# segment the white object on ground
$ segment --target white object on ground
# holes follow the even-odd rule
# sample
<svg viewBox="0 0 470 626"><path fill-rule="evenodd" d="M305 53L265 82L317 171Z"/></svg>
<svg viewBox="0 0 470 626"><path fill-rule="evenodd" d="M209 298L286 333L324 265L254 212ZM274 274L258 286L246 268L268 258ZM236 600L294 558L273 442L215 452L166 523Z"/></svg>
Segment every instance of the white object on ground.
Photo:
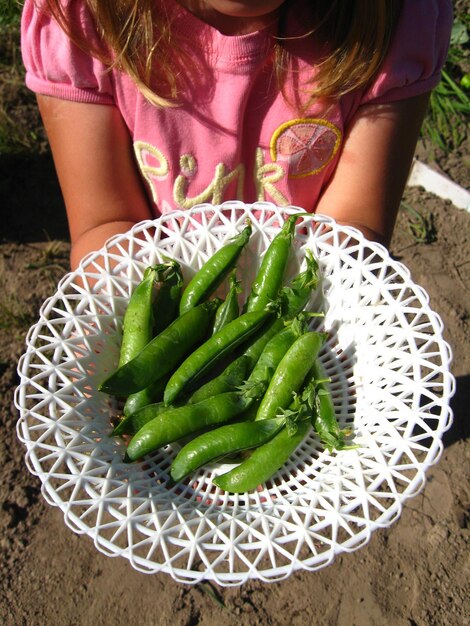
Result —
<svg viewBox="0 0 470 626"><path fill-rule="evenodd" d="M470 211L470 192L455 183L445 176L441 174L419 160L415 160L413 164L409 178L407 182L408 186L421 186L427 191L433 193L442 198L450 200L456 207Z"/></svg>

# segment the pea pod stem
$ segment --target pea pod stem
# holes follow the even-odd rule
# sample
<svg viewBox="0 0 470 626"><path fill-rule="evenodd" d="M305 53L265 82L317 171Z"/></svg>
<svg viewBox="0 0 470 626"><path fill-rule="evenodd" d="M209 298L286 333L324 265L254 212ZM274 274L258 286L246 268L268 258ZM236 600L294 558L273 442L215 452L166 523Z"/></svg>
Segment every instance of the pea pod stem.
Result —
<svg viewBox="0 0 470 626"><path fill-rule="evenodd" d="M215 311L221 300L214 299L197 306L178 318L163 331L153 339L131 360L120 367L104 381L99 386L98 390L117 396L127 396L146 387L171 371L193 350L195 346L203 341L209 332Z"/></svg>
<svg viewBox="0 0 470 626"><path fill-rule="evenodd" d="M250 239L252 228L251 222L247 220L247 225L242 231L223 246L208 259L196 273L183 291L181 298L179 311L180 315L186 312L201 302L213 293L222 282L235 265L242 251Z"/></svg>

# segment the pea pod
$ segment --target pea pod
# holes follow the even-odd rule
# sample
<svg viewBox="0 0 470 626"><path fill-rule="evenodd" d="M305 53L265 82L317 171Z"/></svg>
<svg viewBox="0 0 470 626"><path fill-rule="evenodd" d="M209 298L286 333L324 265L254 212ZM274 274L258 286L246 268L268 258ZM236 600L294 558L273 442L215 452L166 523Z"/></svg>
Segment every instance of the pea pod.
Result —
<svg viewBox="0 0 470 626"><path fill-rule="evenodd" d="M127 434L128 435L133 435L139 431L144 425L153 419L159 414L168 411L168 407L162 402L150 403L137 410L124 418L113 430L112 435L115 436Z"/></svg>
<svg viewBox="0 0 470 626"><path fill-rule="evenodd" d="M261 383L266 391L272 376L282 359L288 350L299 337L306 332L306 318L300 314L297 318L289 322L268 341L248 378L242 387L244 393L249 393L250 388L254 386L257 388Z"/></svg>
<svg viewBox="0 0 470 626"><path fill-rule="evenodd" d="M316 393L315 402L316 410L315 417L313 421L314 429L321 441L330 452L335 449L339 450L356 448L356 445L348 445L345 440L351 433L351 429L340 429L337 419L333 402L329 388L326 375L320 362L316 358L312 370L312 376L316 383Z"/></svg>
<svg viewBox="0 0 470 626"><path fill-rule="evenodd" d="M173 260L169 260L169 262L164 266L160 276L160 284L153 305L153 317L154 319L152 335L148 338L148 342L155 336L164 330L178 316L178 307L182 289L183 281L180 264ZM147 387L130 395L125 402L123 409L123 415L128 416L142 407L148 404L161 400L163 397L163 392L166 381L162 382L158 380Z"/></svg>
<svg viewBox="0 0 470 626"><path fill-rule="evenodd" d="M288 460L291 455L305 438L311 429L311 424L309 420L300 421L294 434L290 434L285 426L282 430L266 443L255 449L248 458L228 472L218 476L212 480L214 484L225 491L233 493L245 493L253 490L271 478Z"/></svg>
<svg viewBox="0 0 470 626"><path fill-rule="evenodd" d="M319 279L317 263L310 251L306 251L306 268L292 279L288 285L281 290L281 304L283 315L272 320L268 320L254 336L249 339L247 346L244 350L242 356L237 358L243 360L242 364L232 361L221 374L195 391L190 401L198 401L222 391L227 391L242 383L244 379L251 373L268 342L285 327L286 323L302 311L312 295L313 290L317 287ZM237 378L239 373L242 378Z"/></svg>
<svg viewBox="0 0 470 626"><path fill-rule="evenodd" d="M143 389L129 395L126 400L123 409L123 415L127 417L144 407L150 404L162 401L164 390L169 378L169 373L163 377L159 378Z"/></svg>
<svg viewBox="0 0 470 626"><path fill-rule="evenodd" d="M206 261L189 282L182 295L180 303L180 314L183 314L201 302L214 292L235 265L243 249L248 242L251 235L252 229L251 222L248 222L247 226L237 235L217 251Z"/></svg>
<svg viewBox="0 0 470 626"><path fill-rule="evenodd" d="M132 293L125 312L123 320L123 328L119 359L119 366L122 366L136 356L152 338L154 320L153 309L153 304L161 272L164 267L162 264L157 266L147 267L141 281L135 288Z"/></svg>
<svg viewBox="0 0 470 626"><path fill-rule="evenodd" d="M171 405L182 393L211 368L228 354L234 351L236 347L249 338L266 320L273 313L269 310L246 313L242 315L222 328L219 332L213 335L187 357L170 377L164 393L164 402Z"/></svg>
<svg viewBox="0 0 470 626"><path fill-rule="evenodd" d="M133 461L162 447L201 430L207 427L227 422L242 412L248 403L246 399L240 392L234 391L220 394L195 404L188 404L175 408L170 408L162 413L157 413L155 417L144 425L134 436L129 443L126 454L126 460Z"/></svg>
<svg viewBox="0 0 470 626"><path fill-rule="evenodd" d="M251 367L254 366L267 343L274 335L282 329L287 321L292 319L302 311L307 304L311 297L313 292L317 287L319 280L318 264L310 251L307 251L306 258L306 265L305 269L293 278L288 285L282 288L279 297L281 311L281 315L273 320L267 322L257 334L253 338L246 349L244 353L251 361Z"/></svg>
<svg viewBox="0 0 470 626"><path fill-rule="evenodd" d="M295 231L296 223L299 215L295 214L288 217L285 221L280 231L271 242L264 255L259 269L255 278L252 284L251 289L246 305L246 311L253 311L263 309L272 301L276 299L282 286L283 279L288 260Z"/></svg>
<svg viewBox="0 0 470 626"><path fill-rule="evenodd" d="M208 335L217 306L221 303L217 298L197 306L178 318L163 331L153 339L130 361L119 368L100 385L98 390L118 396L127 396L146 387L171 371Z"/></svg>
<svg viewBox="0 0 470 626"><path fill-rule="evenodd" d="M270 377L288 348L303 329L302 323L300 320L282 329L267 343L254 368L250 367L251 359L244 353L229 364L221 374L198 389L190 396L188 402L199 402L213 395L238 388L247 396L247 409L252 407L252 403L258 399L269 383Z"/></svg>
<svg viewBox="0 0 470 626"><path fill-rule="evenodd" d="M294 442L294 448L297 444L297 431L305 428L298 423L311 418L313 410L313 401L312 397L316 384L315 380L309 383L301 395L294 398L289 411L281 417L252 422L244 421L226 425L213 429L196 437L183 447L174 460L171 469L171 475L174 481L180 480L206 463L240 451L256 448L270 440L287 424L289 437L289 443ZM264 350L247 383L248 389L250 384L255 384L265 383L269 378L269 371L274 368L288 348L304 330L303 320L300 319L279 332L275 337L271 339ZM256 403L257 395L251 397L249 391L246 391L247 401ZM266 429L257 427L266 424ZM255 478L256 485L259 479ZM246 409L251 409L249 404Z"/></svg>
<svg viewBox="0 0 470 626"><path fill-rule="evenodd" d="M241 290L240 283L236 277L236 271L233 271L230 277L230 285L229 290L225 299L217 310L214 321L213 334L215 334L230 322L237 318L239 315L239 306L238 297Z"/></svg>
<svg viewBox="0 0 470 626"><path fill-rule="evenodd" d="M272 477L274 473L282 467L311 429L311 424L315 411L315 399L316 383L311 374L311 368L298 393L294 395L289 407L280 411L279 418L283 419L285 424L281 431L266 443L254 450L248 458L228 472L214 479L214 484L229 492L240 493L252 490ZM270 421L271 419L259 422Z"/></svg>
<svg viewBox="0 0 470 626"><path fill-rule="evenodd" d="M272 377L268 388L262 399L255 420L267 419L277 416L279 410L287 408L291 403L294 396L301 388L326 337L325 333L319 333L312 331L307 331L298 338L289 349L281 360Z"/></svg>
<svg viewBox="0 0 470 626"><path fill-rule="evenodd" d="M249 363L249 359L245 355L241 355L227 366L223 372L195 390L188 399L188 403L196 403L218 394L234 390L241 385L247 376Z"/></svg>
<svg viewBox="0 0 470 626"><path fill-rule="evenodd" d="M283 427L285 421L282 417L271 420L265 420L258 422L240 422L221 426L194 438L183 447L172 462L170 473L172 478L176 483L202 466L230 454L257 447L267 442Z"/></svg>
<svg viewBox="0 0 470 626"><path fill-rule="evenodd" d="M161 277L161 282L154 305L154 315L155 321L153 329L153 335L156 336L165 329L175 320L178 315L180 302L183 286L183 278L180 265L177 261L170 259L167 263L167 267Z"/></svg>

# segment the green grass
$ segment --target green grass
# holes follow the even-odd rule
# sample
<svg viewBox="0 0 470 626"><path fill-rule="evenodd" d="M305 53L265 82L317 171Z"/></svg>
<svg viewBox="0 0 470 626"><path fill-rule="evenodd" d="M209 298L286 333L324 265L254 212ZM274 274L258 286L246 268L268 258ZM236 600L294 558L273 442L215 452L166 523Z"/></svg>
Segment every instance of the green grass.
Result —
<svg viewBox="0 0 470 626"><path fill-rule="evenodd" d="M6 28L15 27L15 28L19 25L21 12L21 3L15 0L0 0L0 29L6 27Z"/></svg>
<svg viewBox="0 0 470 626"><path fill-rule="evenodd" d="M470 15L464 15L454 21L448 57L442 73L442 79L440 83L433 91L430 98L429 111L422 128L422 135L431 141L433 145L448 153L462 145L468 135L468 127L470 119L470 75L463 69L468 66L470 34L469 36Z"/></svg>
<svg viewBox="0 0 470 626"><path fill-rule="evenodd" d="M37 109L34 95L24 86L24 69L21 56L19 31L22 7L22 3L15 0L0 0L0 155L44 152L46 145L44 133Z"/></svg>
<svg viewBox="0 0 470 626"><path fill-rule="evenodd" d="M55 268L62 272L67 270L68 262L68 254L64 252L62 242L58 241L49 240L46 246L38 250L38 255L36 260L27 264L24 268L29 269L53 269Z"/></svg>
<svg viewBox="0 0 470 626"><path fill-rule="evenodd" d="M18 330L23 331L31 326L34 320L34 316L27 309L24 303L16 293L11 293L6 290L2 280L0 278L0 287L3 293L2 299L0 302L0 330L8 330L13 331Z"/></svg>
<svg viewBox="0 0 470 626"><path fill-rule="evenodd" d="M434 215L430 213L426 215L424 212L418 210L406 202L402 201L400 207L401 211L405 212L408 232L415 243L431 244L437 240L437 233L434 222Z"/></svg>

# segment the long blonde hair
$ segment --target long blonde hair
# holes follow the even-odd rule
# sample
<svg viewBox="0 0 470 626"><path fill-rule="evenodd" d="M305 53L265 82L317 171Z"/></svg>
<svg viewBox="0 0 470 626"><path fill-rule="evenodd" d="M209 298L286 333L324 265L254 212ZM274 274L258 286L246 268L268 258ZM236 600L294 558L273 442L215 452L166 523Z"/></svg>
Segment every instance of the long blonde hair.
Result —
<svg viewBox="0 0 470 626"><path fill-rule="evenodd" d="M160 106L175 105L184 88L182 81L189 73L183 69L194 65L194 59L182 42L175 39L171 26L171 14L165 10L164 2L153 0L84 0L95 21L98 32L105 46L93 49L71 22L61 0L45 0L49 11L76 44L100 59L111 68L117 67L129 75L146 98ZM366 86L376 74L387 51L401 4L401 0L312 0L312 27L307 29L305 38L314 37L324 42L328 52L316 67L315 80L311 82L309 102L315 99L335 100L352 90ZM281 87L289 66L289 38L284 32L290 0L281 5L278 36L274 40L274 70ZM159 72L152 71L157 62Z"/></svg>

